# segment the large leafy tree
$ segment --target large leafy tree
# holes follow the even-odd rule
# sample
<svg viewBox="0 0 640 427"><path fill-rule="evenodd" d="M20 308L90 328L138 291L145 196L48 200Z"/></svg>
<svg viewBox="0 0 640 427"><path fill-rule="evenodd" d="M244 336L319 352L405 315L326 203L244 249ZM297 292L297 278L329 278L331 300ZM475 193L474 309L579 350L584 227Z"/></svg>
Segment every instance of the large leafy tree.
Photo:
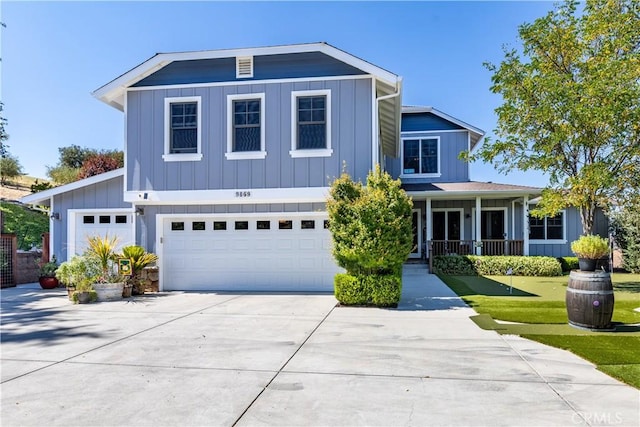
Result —
<svg viewBox="0 0 640 427"><path fill-rule="evenodd" d="M579 208L584 234L592 233L596 206L606 208L611 201L628 197L628 189L637 188L640 178L640 2L633 0L587 0L582 11L577 11L577 1L567 1L543 17L518 27L523 50L505 49L505 56L500 65L484 64L493 73L491 90L503 97L503 104L496 109L498 120L495 141L487 141L471 158L492 162L500 172L535 169L547 173L551 181L533 215L553 215L570 205Z"/></svg>
<svg viewBox="0 0 640 427"><path fill-rule="evenodd" d="M98 150L91 148L81 147L77 145L71 145L71 146L59 148L59 159L56 165L47 167L47 173L48 177L58 184L64 184L76 181L80 179L92 176L122 167L124 163L124 155L122 151L112 150Z"/></svg>

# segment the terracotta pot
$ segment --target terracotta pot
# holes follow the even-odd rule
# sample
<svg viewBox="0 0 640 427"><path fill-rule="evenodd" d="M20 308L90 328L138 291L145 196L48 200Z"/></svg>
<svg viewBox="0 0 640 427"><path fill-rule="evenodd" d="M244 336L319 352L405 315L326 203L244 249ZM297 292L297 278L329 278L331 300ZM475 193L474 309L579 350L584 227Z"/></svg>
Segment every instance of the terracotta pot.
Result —
<svg viewBox="0 0 640 427"><path fill-rule="evenodd" d="M54 277L46 277L44 276L39 278L39 283L42 289L53 289L57 287L58 287L59 283L58 279Z"/></svg>
<svg viewBox="0 0 640 427"><path fill-rule="evenodd" d="M122 297L124 298L128 298L132 296L132 286L128 285L125 285L123 288Z"/></svg>

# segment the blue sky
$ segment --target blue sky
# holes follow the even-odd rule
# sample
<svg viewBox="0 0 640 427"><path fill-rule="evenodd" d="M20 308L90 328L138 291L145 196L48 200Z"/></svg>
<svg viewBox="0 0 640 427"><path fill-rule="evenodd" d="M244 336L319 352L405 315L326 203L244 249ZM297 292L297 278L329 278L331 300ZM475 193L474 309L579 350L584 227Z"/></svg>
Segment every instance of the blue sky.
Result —
<svg viewBox="0 0 640 427"><path fill-rule="evenodd" d="M186 51L302 43L323 41L404 77L403 104L408 105L429 105L482 129L490 136L496 125L494 110L500 103L500 97L489 92L491 74L481 65L486 61L497 63L502 59L502 44L517 46L517 26L525 22L531 22L553 8L552 2L280 2L14 2L0 1L1 19L8 27L2 29L1 58L3 115L8 121L10 151L17 156L29 176L46 177L46 165L54 166L58 158L58 148L73 144L96 148L123 149L123 114L92 97L91 92L159 52ZM547 185L546 177L534 172L499 175L490 165L472 164L472 180L541 186Z"/></svg>

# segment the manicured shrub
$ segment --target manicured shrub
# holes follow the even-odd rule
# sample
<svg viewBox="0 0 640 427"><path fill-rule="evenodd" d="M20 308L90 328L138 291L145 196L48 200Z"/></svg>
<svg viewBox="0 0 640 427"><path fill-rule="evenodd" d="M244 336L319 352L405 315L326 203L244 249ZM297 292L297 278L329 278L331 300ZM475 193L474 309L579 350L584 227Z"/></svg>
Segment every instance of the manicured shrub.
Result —
<svg viewBox="0 0 640 427"><path fill-rule="evenodd" d="M575 270L579 268L578 259L577 257L570 257L566 256L568 257L561 257L557 258L561 265L562 270L564 273L569 272L572 270Z"/></svg>
<svg viewBox="0 0 640 427"><path fill-rule="evenodd" d="M510 268L513 275L524 276L558 276L562 274L562 268L560 263L557 259L550 257L526 256L480 256L470 255L464 256L455 255L435 256L434 258L433 265L434 273L450 275L505 275Z"/></svg>
<svg viewBox="0 0 640 427"><path fill-rule="evenodd" d="M449 275L476 275L478 274L469 258L465 256L455 255L440 255L433 258L433 267L434 273Z"/></svg>
<svg viewBox="0 0 640 427"><path fill-rule="evenodd" d="M336 299L345 304L374 304L380 306L396 306L400 298L402 267L413 247L412 219L412 201L401 188L399 180L394 180L377 166L367 177L367 186L354 182L348 174L344 173L332 183L327 208L329 215L329 228L332 235L333 245L332 252L338 265L346 269L348 275L337 275L334 282Z"/></svg>
<svg viewBox="0 0 640 427"><path fill-rule="evenodd" d="M338 264L353 275L378 274L391 274L400 271L413 247L412 220L412 201L401 188L399 180L394 180L378 167L368 174L366 188L360 183L355 183L348 174L344 173L332 183L327 208L329 216L329 228L332 234L333 244L333 254Z"/></svg>
<svg viewBox="0 0 640 427"><path fill-rule="evenodd" d="M339 273L334 278L334 293L335 297L341 304L348 305L364 305L368 303L370 291L366 289L366 283L356 277L346 273Z"/></svg>
<svg viewBox="0 0 640 427"><path fill-rule="evenodd" d="M558 260L552 257L532 256L467 256L473 263L478 274L481 275L505 275L508 270L512 268L512 274L518 276L541 276L545 277L562 275L562 269Z"/></svg>
<svg viewBox="0 0 640 427"><path fill-rule="evenodd" d="M355 276L345 273L343 274L337 274L334 279L335 297L342 305L375 305L381 307L394 307L398 304L401 294L401 275L397 274L389 275L369 275Z"/></svg>
<svg viewBox="0 0 640 427"><path fill-rule="evenodd" d="M365 280L369 282L368 288L371 289L371 302L378 307L396 307L401 298L402 282L401 275L378 275L374 276L365 276Z"/></svg>

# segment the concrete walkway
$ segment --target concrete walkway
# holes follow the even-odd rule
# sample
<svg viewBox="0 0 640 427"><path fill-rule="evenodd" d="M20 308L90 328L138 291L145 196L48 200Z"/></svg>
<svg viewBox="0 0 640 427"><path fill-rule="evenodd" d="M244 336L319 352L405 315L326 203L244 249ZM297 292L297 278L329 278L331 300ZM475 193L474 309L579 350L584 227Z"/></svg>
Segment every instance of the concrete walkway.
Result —
<svg viewBox="0 0 640 427"><path fill-rule="evenodd" d="M592 365L569 353L516 337L481 330L468 318L475 313L422 266L405 267L403 298L398 310L338 307L332 295L181 293L146 295L132 300L85 305L71 305L61 290L44 291L30 286L2 290L1 396L2 426L51 425L76 426L263 425L312 426L390 425L529 426L615 425L638 426L640 422L640 392L597 371Z"/></svg>

